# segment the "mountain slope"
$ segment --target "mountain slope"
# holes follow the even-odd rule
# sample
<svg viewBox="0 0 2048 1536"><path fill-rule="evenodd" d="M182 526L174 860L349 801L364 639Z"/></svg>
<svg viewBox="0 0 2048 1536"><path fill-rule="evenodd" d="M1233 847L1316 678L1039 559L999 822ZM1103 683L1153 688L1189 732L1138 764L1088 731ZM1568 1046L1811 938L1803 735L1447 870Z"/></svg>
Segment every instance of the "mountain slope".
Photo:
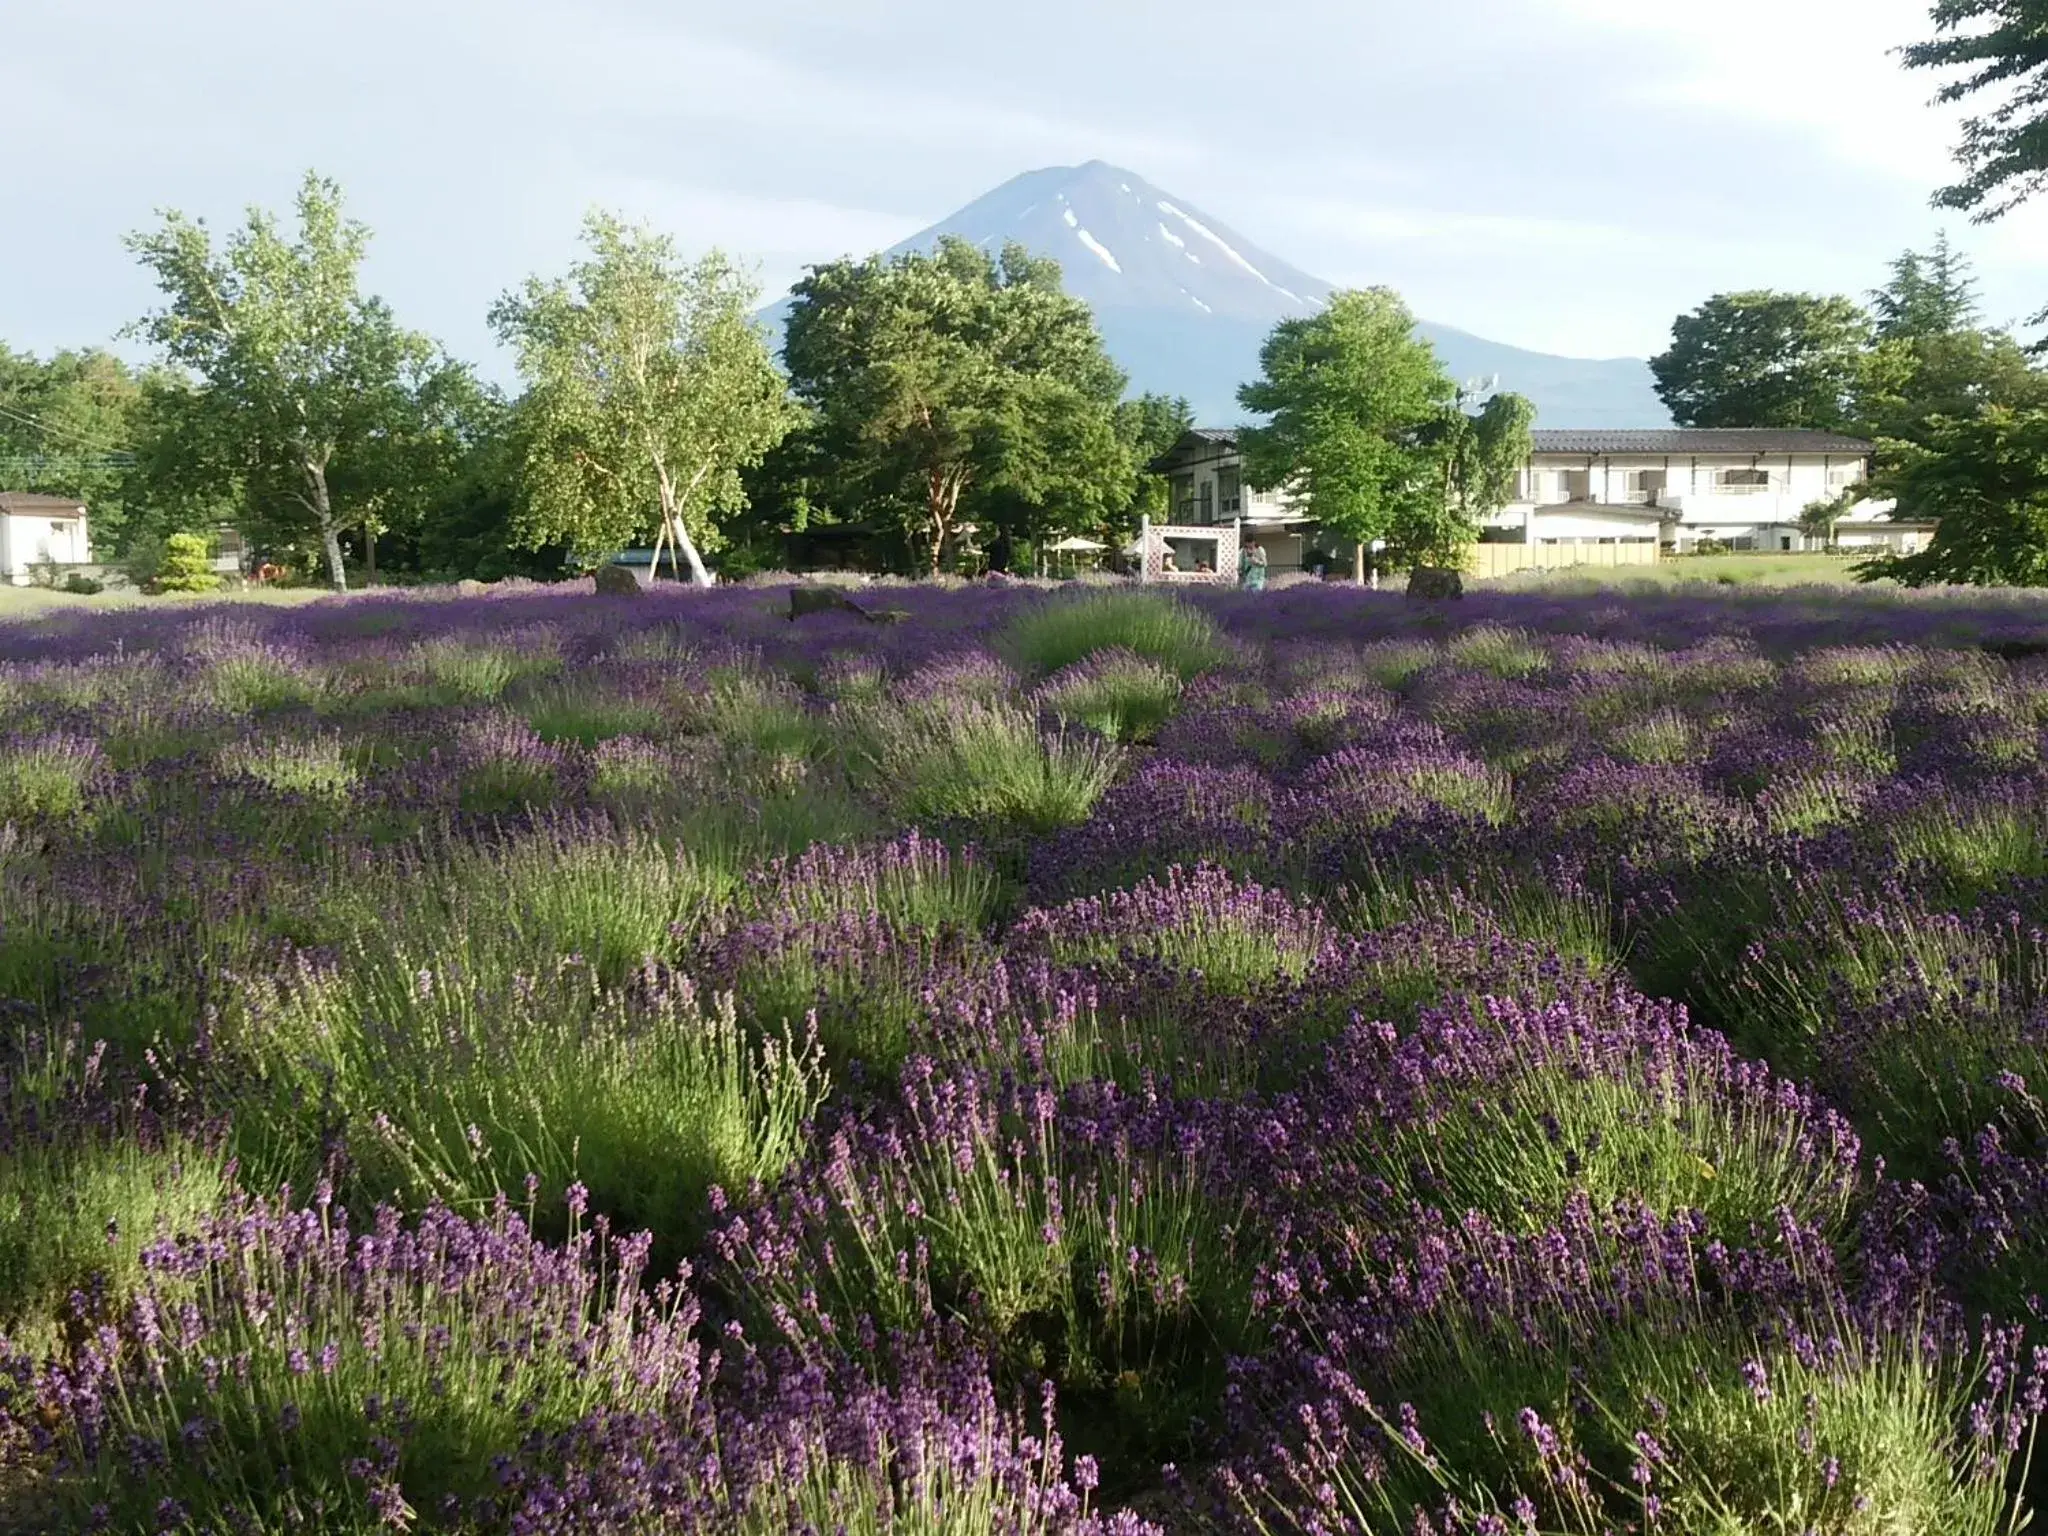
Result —
<svg viewBox="0 0 2048 1536"><path fill-rule="evenodd" d="M993 252L1012 239L1061 263L1067 289L1092 305L1109 352L1131 377L1132 389L1187 396L1203 424L1230 425L1246 417L1235 398L1238 385L1257 374L1259 347L1278 320L1312 313L1328 298L1333 286L1263 250L1219 220L1128 171L1096 161L1023 173L893 248L890 254L932 248L942 235L956 235ZM1644 362L1576 359L1529 352L1424 320L1417 329L1436 346L1448 369L1460 380L1499 377L1500 387L1529 395L1544 425L1595 427L1652 426L1669 424ZM778 326L787 304L767 312Z"/></svg>

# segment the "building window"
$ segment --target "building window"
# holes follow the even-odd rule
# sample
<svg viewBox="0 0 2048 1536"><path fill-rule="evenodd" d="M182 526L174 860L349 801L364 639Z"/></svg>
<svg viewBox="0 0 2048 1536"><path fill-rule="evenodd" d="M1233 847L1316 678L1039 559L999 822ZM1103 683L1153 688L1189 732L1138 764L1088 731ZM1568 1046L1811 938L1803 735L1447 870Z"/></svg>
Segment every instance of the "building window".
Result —
<svg viewBox="0 0 2048 1536"><path fill-rule="evenodd" d="M1738 493L1750 493L1767 490L1771 484L1769 471L1761 468L1730 468L1717 471L1716 484L1718 489Z"/></svg>
<svg viewBox="0 0 2048 1536"><path fill-rule="evenodd" d="M1666 478L1663 470L1638 469L1627 472L1624 481L1626 499L1631 502L1646 504L1653 502L1664 491Z"/></svg>
<svg viewBox="0 0 2048 1536"><path fill-rule="evenodd" d="M1173 502L1172 515L1175 521L1186 523L1192 519L1194 511L1194 478L1192 474L1175 475L1172 482L1173 490L1172 496Z"/></svg>
<svg viewBox="0 0 2048 1536"><path fill-rule="evenodd" d="M1830 488L1838 490L1856 482L1859 478L1851 467L1835 467L1828 470L1827 482Z"/></svg>
<svg viewBox="0 0 2048 1536"><path fill-rule="evenodd" d="M1559 471L1559 494L1564 501L1587 501L1591 499L1591 470Z"/></svg>
<svg viewBox="0 0 2048 1536"><path fill-rule="evenodd" d="M1242 510L1242 501L1239 469L1234 468L1220 468L1217 472L1218 511L1225 517L1239 516Z"/></svg>
<svg viewBox="0 0 2048 1536"><path fill-rule="evenodd" d="M1205 478L1200 485L1200 510L1198 520L1201 524L1212 524L1215 520L1215 484Z"/></svg>

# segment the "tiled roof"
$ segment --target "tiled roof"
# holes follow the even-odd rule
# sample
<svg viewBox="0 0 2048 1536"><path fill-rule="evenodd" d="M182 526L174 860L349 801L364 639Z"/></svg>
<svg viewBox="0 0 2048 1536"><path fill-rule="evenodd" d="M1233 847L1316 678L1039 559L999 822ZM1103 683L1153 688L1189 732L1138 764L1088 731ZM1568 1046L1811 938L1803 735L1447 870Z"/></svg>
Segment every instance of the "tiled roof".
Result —
<svg viewBox="0 0 2048 1536"><path fill-rule="evenodd" d="M1532 445L1536 453L1597 455L1608 454L1679 455L1827 454L1858 455L1874 452L1874 443L1840 433L1810 430L1710 429L1581 430L1577 429L1540 429L1532 432Z"/></svg>
<svg viewBox="0 0 2048 1536"><path fill-rule="evenodd" d="M1189 451L1201 448L1219 448L1227 450L1236 447L1239 439L1238 429L1232 428L1206 428L1196 427L1188 430L1167 450L1151 461L1146 467L1149 473L1166 473Z"/></svg>
<svg viewBox="0 0 2048 1536"><path fill-rule="evenodd" d="M85 503L78 498L19 492L0 492L0 514L36 516L71 517L84 510Z"/></svg>

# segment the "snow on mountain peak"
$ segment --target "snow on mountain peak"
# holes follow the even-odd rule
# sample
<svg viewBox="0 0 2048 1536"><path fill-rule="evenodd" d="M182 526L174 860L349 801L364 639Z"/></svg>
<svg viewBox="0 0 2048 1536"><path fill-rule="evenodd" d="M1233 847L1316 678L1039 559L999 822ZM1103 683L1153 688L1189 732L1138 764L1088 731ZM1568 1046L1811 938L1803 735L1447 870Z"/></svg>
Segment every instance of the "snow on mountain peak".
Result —
<svg viewBox="0 0 2048 1536"><path fill-rule="evenodd" d="M956 235L989 252L1013 241L1060 262L1067 291L1091 304L1109 351L1131 375L1133 388L1186 395L1206 422L1222 425L1241 419L1235 388L1256 373L1259 345L1277 322L1319 310L1332 292L1331 285L1267 252L1207 212L1124 169L1093 161L1080 166L1049 167L1019 175L894 248L930 250L941 235ZM1500 374L1505 387L1531 395L1547 424L1590 427L1655 426L1668 422L1642 363L1558 358L1524 352L1426 322L1422 327L1456 377Z"/></svg>

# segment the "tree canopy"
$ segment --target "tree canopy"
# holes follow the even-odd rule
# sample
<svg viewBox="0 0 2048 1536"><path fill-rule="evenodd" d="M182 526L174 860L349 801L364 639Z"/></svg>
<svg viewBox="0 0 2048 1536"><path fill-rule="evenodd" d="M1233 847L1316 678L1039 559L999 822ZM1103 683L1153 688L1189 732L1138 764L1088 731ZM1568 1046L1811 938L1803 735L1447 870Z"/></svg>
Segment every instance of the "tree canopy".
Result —
<svg viewBox="0 0 2048 1536"><path fill-rule="evenodd" d="M1934 419L1968 417L1989 404L2023 408L2048 403L2048 378L2008 332L1980 327L1969 262L1940 237L1929 253L1905 252L1893 262L1891 281L1871 295L1876 331L1855 394L1857 429L1877 438L1919 440Z"/></svg>
<svg viewBox="0 0 2048 1536"><path fill-rule="evenodd" d="M491 323L516 352L528 389L521 407L524 479L516 531L529 546L559 541L584 559L603 557L647 533L678 551L698 585L711 581L701 554L719 548L719 518L747 505L742 475L781 441L794 419L786 386L751 315L759 291L753 280L716 249L692 264L681 260L670 238L597 212L585 221L587 256L560 279L535 278L493 307Z"/></svg>
<svg viewBox="0 0 2048 1536"><path fill-rule="evenodd" d="M1106 355L1087 304L1063 292L1059 266L1012 243L996 258L959 239L945 238L934 251L815 266L794 289L783 354L794 391L808 410L809 491L842 516L879 514L896 522L937 572L964 522L1000 535L1027 536L1055 527L1098 528L1127 509L1135 490L1131 434L1120 431L1116 412L1125 378Z"/></svg>
<svg viewBox="0 0 2048 1536"><path fill-rule="evenodd" d="M1149 517L1156 521L1169 521L1171 488L1166 478L1149 472L1147 466L1174 445L1194 424L1193 412L1186 399L1147 393L1119 403L1115 416L1116 431L1129 454L1136 480L1126 517Z"/></svg>
<svg viewBox="0 0 2048 1536"><path fill-rule="evenodd" d="M167 302L136 326L194 386L165 400L175 430L157 439L158 464L168 479L237 487L252 519L274 528L302 531L317 539L335 588L347 587L339 535L350 528L375 528L404 500L419 441L439 430L429 422L438 400L460 392L449 363L426 337L400 327L383 301L360 292L359 275L368 240L367 227L344 216L339 186L309 172L296 198L297 231L288 237L269 213L257 208L218 251L205 223L168 211L156 231L131 237L130 246L155 276Z"/></svg>
<svg viewBox="0 0 2048 1536"><path fill-rule="evenodd" d="M2048 585L2048 410L2017 411L1994 405L1967 419L1938 419L1923 442L1887 444L1883 465L1871 492L1896 500L1895 518L1940 521L1929 547L1916 555L1879 557L1856 568L1859 580L1892 579L1906 584Z"/></svg>
<svg viewBox="0 0 2048 1536"><path fill-rule="evenodd" d="M92 542L106 552L122 547L143 508L135 466L137 419L143 404L144 380L118 357L98 348L59 351L45 360L0 346L0 488L78 497L88 505Z"/></svg>
<svg viewBox="0 0 2048 1536"><path fill-rule="evenodd" d="M1680 426L1845 429L1852 425L1854 396L1871 333L1869 317L1847 298L1747 290L1715 296L1674 323L1671 348L1650 361L1658 394Z"/></svg>
<svg viewBox="0 0 2048 1536"><path fill-rule="evenodd" d="M1239 390L1240 403L1270 420L1240 433L1247 477L1257 488L1288 488L1327 530L1360 546L1384 540L1398 563L1445 563L1475 536L1479 517L1505 503L1527 454L1533 408L1519 396L1499 395L1476 419L1462 411L1456 386L1429 344L1415 335L1413 315L1391 290L1376 288L1336 293L1322 312L1280 322L1261 350L1262 377Z"/></svg>
<svg viewBox="0 0 2048 1536"><path fill-rule="evenodd" d="M1962 71L1940 89L1937 99L1951 104L1988 97L1989 108L1965 121L1955 153L1963 178L1936 193L1937 205L1968 211L1978 223L1997 219L2048 186L2048 0L1938 0L1931 13L1937 36L1903 50L1908 68Z"/></svg>

